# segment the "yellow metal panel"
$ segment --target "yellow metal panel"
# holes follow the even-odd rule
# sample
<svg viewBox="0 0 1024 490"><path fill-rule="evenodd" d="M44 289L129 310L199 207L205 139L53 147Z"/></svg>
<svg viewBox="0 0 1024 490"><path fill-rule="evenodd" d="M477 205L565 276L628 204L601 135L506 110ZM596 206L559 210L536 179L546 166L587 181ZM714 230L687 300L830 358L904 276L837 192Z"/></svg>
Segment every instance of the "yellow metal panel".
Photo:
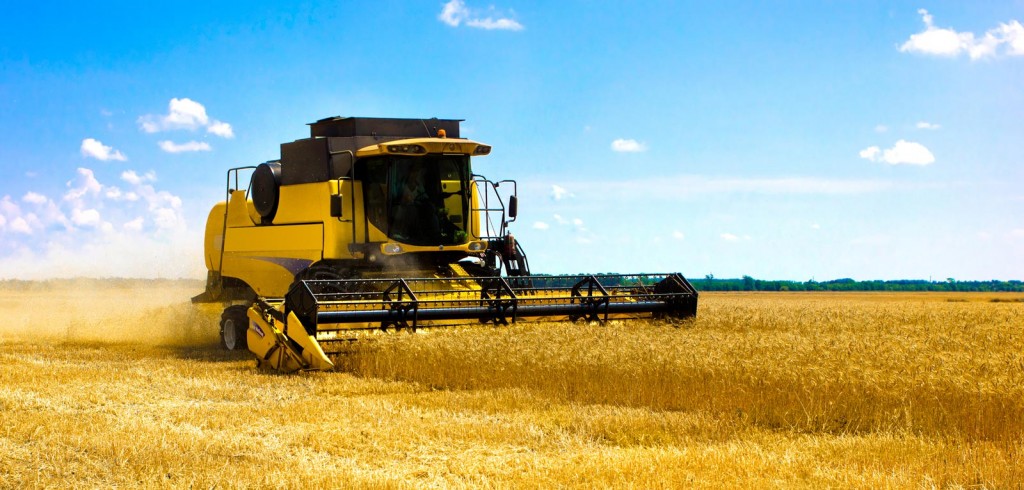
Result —
<svg viewBox="0 0 1024 490"><path fill-rule="evenodd" d="M250 226L259 222L259 215L255 211L254 206L251 200L246 198L246 194L244 190L236 190L231 192L228 208L228 215L227 220L229 227L246 226Z"/></svg>
<svg viewBox="0 0 1024 490"><path fill-rule="evenodd" d="M295 274L314 262L322 259L323 240L323 224L308 224L306 225L292 225L254 226L234 228L229 227L225 243L224 265L222 274L227 277L236 277L246 282L261 296L279 297L284 295L294 278Z"/></svg>
<svg viewBox="0 0 1024 490"><path fill-rule="evenodd" d="M328 181L284 186L280 186L279 203L274 221L274 225L301 223L322 222L330 218L330 199L333 184L336 188L336 181Z"/></svg>
<svg viewBox="0 0 1024 490"><path fill-rule="evenodd" d="M304 361L307 369L320 370L328 370L333 369L334 365L328 358L315 338L309 335L301 322L296 316L293 310L287 314L285 333L302 348L301 357Z"/></svg>
<svg viewBox="0 0 1024 490"><path fill-rule="evenodd" d="M477 185L471 185L470 188L471 192L470 219L470 236L473 237L480 238L481 221L482 217L480 212L475 212L471 210L481 208L479 198Z"/></svg>
<svg viewBox="0 0 1024 490"><path fill-rule="evenodd" d="M210 212L207 219L204 238L204 252L207 269L214 272L220 268L220 254L223 241L225 202L220 202L213 207Z"/></svg>
<svg viewBox="0 0 1024 490"><path fill-rule="evenodd" d="M304 360L302 355L294 350L288 342L285 334L279 330L274 323L261 315L259 309L254 306L248 310L249 327L247 331L247 343L249 350L255 354L259 365L280 372L289 373L308 368L310 364Z"/></svg>
<svg viewBox="0 0 1024 490"><path fill-rule="evenodd" d="M225 252L274 252L276 256L278 252L289 253L297 253L304 257L308 256L308 252L315 252L318 259L322 248L323 238L323 227L321 223L293 225L254 226L234 228L228 227L228 235L225 245Z"/></svg>
<svg viewBox="0 0 1024 490"><path fill-rule="evenodd" d="M363 205L361 192L356 192L355 200L353 204L353 186L350 181L342 181L339 187L339 180L333 180L329 183L329 195L342 195L342 214L341 218L330 216L328 206L323 217L324 223L324 242L323 259L349 259L354 258L348 248L348 244L353 243L353 216L363 216ZM362 225L362 220L357 220L355 231L355 237L363 237L364 229ZM360 191L361 185L354 185L356 191Z"/></svg>

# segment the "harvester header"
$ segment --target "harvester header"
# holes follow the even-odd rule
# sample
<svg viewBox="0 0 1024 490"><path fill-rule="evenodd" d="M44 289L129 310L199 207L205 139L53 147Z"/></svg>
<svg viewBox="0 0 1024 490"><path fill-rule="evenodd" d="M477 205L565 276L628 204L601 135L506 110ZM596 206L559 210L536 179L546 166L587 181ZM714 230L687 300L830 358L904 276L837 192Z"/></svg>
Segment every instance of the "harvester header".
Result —
<svg viewBox="0 0 1024 490"><path fill-rule="evenodd" d="M406 330L471 323L506 324L524 320L604 320L627 317L687 318L696 315L697 293L681 274L580 275L563 276L531 275L524 250L509 230L519 211L515 180L492 181L472 172L471 159L491 154L491 146L459 137L459 119L330 118L310 123L311 137L281 144L281 159L228 170L225 200L211 209L206 228L205 253L208 272L207 289L193 301L225 303L221 326L222 345L230 349L249 347L263 366L282 371L332 368L332 346L365 331ZM247 174L250 182L245 190L239 185Z"/></svg>

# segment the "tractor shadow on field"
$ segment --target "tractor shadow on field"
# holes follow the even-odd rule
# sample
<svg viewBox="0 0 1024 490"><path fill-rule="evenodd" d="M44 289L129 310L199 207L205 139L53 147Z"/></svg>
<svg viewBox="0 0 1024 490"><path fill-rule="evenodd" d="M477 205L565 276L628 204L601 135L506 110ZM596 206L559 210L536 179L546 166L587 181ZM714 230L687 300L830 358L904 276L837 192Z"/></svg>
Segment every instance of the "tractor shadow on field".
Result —
<svg viewBox="0 0 1024 490"><path fill-rule="evenodd" d="M255 365L255 360L251 352L247 350L228 350L216 343L210 343L198 345L184 345L167 347L167 350L172 353L175 357L186 360L214 363L229 362L233 363L243 361L252 361Z"/></svg>

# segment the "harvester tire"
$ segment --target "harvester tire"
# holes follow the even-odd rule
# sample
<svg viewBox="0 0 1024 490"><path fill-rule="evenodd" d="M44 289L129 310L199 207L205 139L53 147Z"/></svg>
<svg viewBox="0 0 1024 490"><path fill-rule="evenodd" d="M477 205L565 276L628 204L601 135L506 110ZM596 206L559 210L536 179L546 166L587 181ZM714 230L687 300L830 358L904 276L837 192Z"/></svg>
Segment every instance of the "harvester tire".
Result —
<svg viewBox="0 0 1024 490"><path fill-rule="evenodd" d="M226 308L222 314L220 325L220 330L221 346L228 350L242 350L247 349L247 343L246 332L248 328L248 319L247 314L248 306L242 305L234 305Z"/></svg>

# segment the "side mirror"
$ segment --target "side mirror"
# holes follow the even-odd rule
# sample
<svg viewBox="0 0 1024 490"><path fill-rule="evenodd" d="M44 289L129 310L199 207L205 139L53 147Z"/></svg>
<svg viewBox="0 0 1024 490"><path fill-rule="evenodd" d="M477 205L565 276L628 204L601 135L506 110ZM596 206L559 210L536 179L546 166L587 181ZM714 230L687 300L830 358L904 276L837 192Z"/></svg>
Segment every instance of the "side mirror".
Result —
<svg viewBox="0 0 1024 490"><path fill-rule="evenodd" d="M518 213L518 201L517 196L513 195L514 196L510 196L509 200L508 215L510 219L515 219Z"/></svg>
<svg viewBox="0 0 1024 490"><path fill-rule="evenodd" d="M332 194L330 197L330 216L339 218L342 217L343 205L342 195L338 194Z"/></svg>

